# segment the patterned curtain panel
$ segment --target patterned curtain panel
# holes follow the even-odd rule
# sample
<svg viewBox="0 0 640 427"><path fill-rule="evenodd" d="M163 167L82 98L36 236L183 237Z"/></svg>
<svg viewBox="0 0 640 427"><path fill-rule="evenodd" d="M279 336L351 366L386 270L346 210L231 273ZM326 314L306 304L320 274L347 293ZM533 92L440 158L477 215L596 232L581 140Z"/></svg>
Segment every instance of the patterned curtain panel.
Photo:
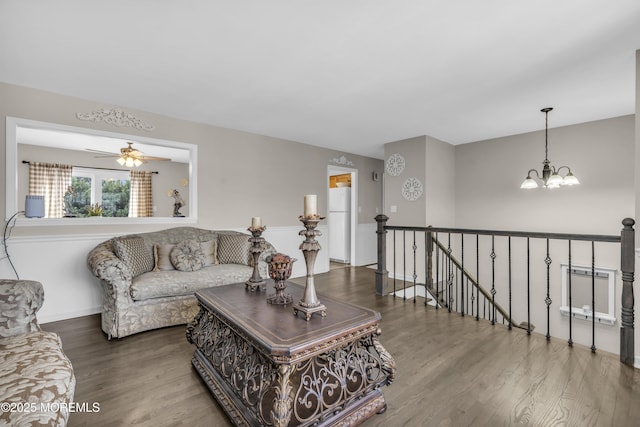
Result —
<svg viewBox="0 0 640 427"><path fill-rule="evenodd" d="M152 172L148 171L144 171L130 170L130 194L129 217L149 217L153 216L152 201Z"/></svg>
<svg viewBox="0 0 640 427"><path fill-rule="evenodd" d="M39 162L30 162L29 173L29 195L43 195L45 202L45 218L61 218L64 214L64 196L66 191L72 184L72 166L70 165Z"/></svg>

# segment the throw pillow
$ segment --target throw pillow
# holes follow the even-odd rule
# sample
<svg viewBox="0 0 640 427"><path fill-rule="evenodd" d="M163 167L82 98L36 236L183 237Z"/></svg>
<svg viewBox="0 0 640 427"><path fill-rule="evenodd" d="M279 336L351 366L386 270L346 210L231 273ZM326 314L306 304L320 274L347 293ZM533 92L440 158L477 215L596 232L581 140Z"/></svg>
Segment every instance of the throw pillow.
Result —
<svg viewBox="0 0 640 427"><path fill-rule="evenodd" d="M250 261L250 253L249 251L250 247L249 236L244 234L221 234L218 238L218 259L220 264L238 264L249 265Z"/></svg>
<svg viewBox="0 0 640 427"><path fill-rule="evenodd" d="M205 263L205 256L200 243L192 240L185 240L175 245L170 254L170 258L171 262L176 269L182 271L196 271L202 268Z"/></svg>
<svg viewBox="0 0 640 427"><path fill-rule="evenodd" d="M112 239L112 243L114 248L114 252L119 259L127 266L133 277L135 277L146 272L152 271L154 267L154 258L152 252L147 246L143 238L141 237L122 237Z"/></svg>
<svg viewBox="0 0 640 427"><path fill-rule="evenodd" d="M210 240L212 241L201 242L200 244L204 254L205 258L205 262L204 266L208 266L218 264L217 253L217 240Z"/></svg>
<svg viewBox="0 0 640 427"><path fill-rule="evenodd" d="M153 246L156 253L156 262L155 266L154 271L167 271L175 269L170 259L170 254L175 245L173 244L157 244Z"/></svg>

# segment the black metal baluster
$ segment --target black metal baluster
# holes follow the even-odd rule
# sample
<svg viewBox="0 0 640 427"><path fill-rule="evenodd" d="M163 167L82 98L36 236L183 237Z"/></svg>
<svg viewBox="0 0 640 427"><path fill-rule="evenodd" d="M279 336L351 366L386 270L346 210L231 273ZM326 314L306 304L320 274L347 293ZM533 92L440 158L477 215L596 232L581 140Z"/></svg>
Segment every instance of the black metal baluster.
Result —
<svg viewBox="0 0 640 427"><path fill-rule="evenodd" d="M465 305L464 280L464 276L465 278L464 271L464 233L461 233L461 267L462 265L461 274L461 316L464 317L465 315Z"/></svg>
<svg viewBox="0 0 640 427"><path fill-rule="evenodd" d="M413 295L414 293L413 300L414 305L416 302L416 295L417 287L416 283L417 277L416 263L417 259L417 253L416 236L416 232L414 229L413 234L413 247L412 245L413 253Z"/></svg>
<svg viewBox="0 0 640 427"><path fill-rule="evenodd" d="M428 290L429 278L429 268L428 255L430 252L430 248L428 248L428 232L424 232L425 240L425 285L424 283L425 288L425 292L424 305L426 306L427 304L429 292L426 290Z"/></svg>
<svg viewBox="0 0 640 427"><path fill-rule="evenodd" d="M512 328L512 264L511 241L511 236L508 236L508 285L509 291L508 295L509 311L509 317L508 322L509 320L508 329L511 330Z"/></svg>
<svg viewBox="0 0 640 427"><path fill-rule="evenodd" d="M572 300L572 253L571 248L572 250L572 242L569 238L568 243L568 287L569 285L568 294L569 316L569 337L568 344L571 348L573 344L572 335L572 320L573 316L572 309L573 311Z"/></svg>
<svg viewBox="0 0 640 427"><path fill-rule="evenodd" d="M396 231L394 228L393 233L393 291L394 289L393 296L394 300L396 297L396 275L397 277L396 268L396 254L397 250L396 243Z"/></svg>
<svg viewBox="0 0 640 427"><path fill-rule="evenodd" d="M476 279L478 283L480 283L479 268L479 234L476 234ZM479 321L480 295L479 287L480 286L476 287L476 320Z"/></svg>
<svg viewBox="0 0 640 427"><path fill-rule="evenodd" d="M595 243L592 239L591 243L592 259L591 269L592 283L592 305L591 309L592 319L592 341L591 352L594 353L596 352L595 339L595 279Z"/></svg>
<svg viewBox="0 0 640 427"><path fill-rule="evenodd" d="M547 330L546 337L547 341L550 341L550 306L552 302L550 295L550 265L552 262L549 252L549 240L547 237L546 242L546 256L544 262L546 263L547 267L546 290L546 294L545 303L547 306Z"/></svg>
<svg viewBox="0 0 640 427"><path fill-rule="evenodd" d="M448 311L451 312L451 308L453 303L453 295L452 291L453 279L453 274L451 258L451 251L452 253L451 244L451 232L448 235L448 250L447 248L448 256L447 268L448 278L447 276L448 294L449 299L448 302Z"/></svg>
<svg viewBox="0 0 640 427"><path fill-rule="evenodd" d="M531 335L531 322L530 301L530 239L531 238L527 237L527 335Z"/></svg>
<svg viewBox="0 0 640 427"><path fill-rule="evenodd" d="M466 287L465 296L466 296L465 301L465 310L468 315L473 315L470 311L469 307L470 295L470 281L469 277L465 274L465 283Z"/></svg>
<svg viewBox="0 0 640 427"><path fill-rule="evenodd" d="M492 235L492 248L490 256L492 260L492 286L491 290L492 300L492 306L490 314L491 318L491 325L495 325L496 310L495 305L495 296L496 292L495 287L495 260L496 256L494 244L495 237L496 236Z"/></svg>
<svg viewBox="0 0 640 427"><path fill-rule="evenodd" d="M406 300L406 230L403 230L403 282L403 300Z"/></svg>
<svg viewBox="0 0 640 427"><path fill-rule="evenodd" d="M460 274L454 274L453 277L454 282L453 287L455 289L456 295L456 300L455 298L456 306L454 310L454 311L458 311L458 300L459 302L458 294L458 290L459 288L458 283L460 280ZM456 265L455 270L452 266L452 271L458 272L458 268Z"/></svg>
<svg viewBox="0 0 640 427"><path fill-rule="evenodd" d="M440 249L438 244L435 245L436 255L436 305L436 309L439 309L440 301L440 281L439 270L440 272L439 257ZM438 238L438 234L437 231L435 235L436 239L436 242L439 242Z"/></svg>

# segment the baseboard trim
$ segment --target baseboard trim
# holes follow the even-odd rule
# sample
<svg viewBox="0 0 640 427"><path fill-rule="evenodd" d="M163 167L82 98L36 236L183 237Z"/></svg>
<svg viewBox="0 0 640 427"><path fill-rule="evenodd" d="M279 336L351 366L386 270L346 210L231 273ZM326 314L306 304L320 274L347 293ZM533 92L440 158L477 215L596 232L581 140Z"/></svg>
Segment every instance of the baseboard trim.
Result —
<svg viewBox="0 0 640 427"><path fill-rule="evenodd" d="M101 312L101 306L96 306L90 308L79 310L67 312L60 313L56 313L51 315L38 316L38 323L43 324L80 317L96 314Z"/></svg>

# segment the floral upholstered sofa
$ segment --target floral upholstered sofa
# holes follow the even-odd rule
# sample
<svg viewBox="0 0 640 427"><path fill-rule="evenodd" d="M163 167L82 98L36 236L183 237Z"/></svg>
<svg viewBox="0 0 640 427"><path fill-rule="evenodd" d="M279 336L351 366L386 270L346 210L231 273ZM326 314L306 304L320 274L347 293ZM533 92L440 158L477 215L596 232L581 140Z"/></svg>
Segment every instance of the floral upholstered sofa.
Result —
<svg viewBox="0 0 640 427"><path fill-rule="evenodd" d="M194 293L199 289L248 281L253 272L250 236L236 231L219 231L188 227L177 227L161 231L120 236L101 243L89 252L87 259L88 268L100 281L102 288L102 330L110 337L122 337L151 329L189 323L199 311ZM277 251L266 241L258 263L260 275L264 278L268 277L268 266L265 259Z"/></svg>
<svg viewBox="0 0 640 427"><path fill-rule="evenodd" d="M66 426L69 415L69 409L72 405L76 381L71 363L63 351L61 340L57 334L41 330L35 314L42 306L44 299L43 287L40 282L25 280L0 280L0 400L2 407L0 411L0 426Z"/></svg>

